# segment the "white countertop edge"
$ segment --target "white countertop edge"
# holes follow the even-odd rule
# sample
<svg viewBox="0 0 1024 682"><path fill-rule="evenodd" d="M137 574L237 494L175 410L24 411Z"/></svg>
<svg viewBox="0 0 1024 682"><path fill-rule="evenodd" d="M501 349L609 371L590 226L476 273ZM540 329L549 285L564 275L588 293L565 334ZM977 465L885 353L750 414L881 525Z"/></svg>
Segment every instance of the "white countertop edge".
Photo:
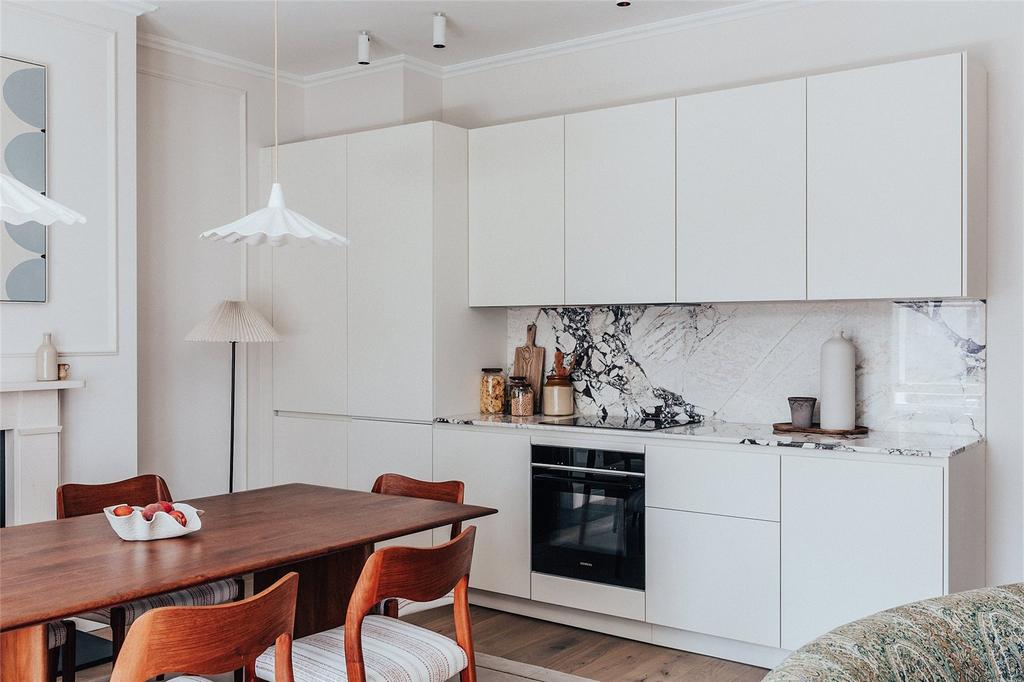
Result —
<svg viewBox="0 0 1024 682"><path fill-rule="evenodd" d="M809 435L785 435L773 433L772 425L735 423L718 421L671 428L660 431L642 432L617 429L599 429L538 423L553 418L540 415L518 418L502 415L470 414L436 418L435 423L444 424L537 430L639 437L646 439L657 439L753 445L833 452L856 452L918 457L949 458L967 451L985 440L978 436L874 431L865 436L851 437L832 437Z"/></svg>

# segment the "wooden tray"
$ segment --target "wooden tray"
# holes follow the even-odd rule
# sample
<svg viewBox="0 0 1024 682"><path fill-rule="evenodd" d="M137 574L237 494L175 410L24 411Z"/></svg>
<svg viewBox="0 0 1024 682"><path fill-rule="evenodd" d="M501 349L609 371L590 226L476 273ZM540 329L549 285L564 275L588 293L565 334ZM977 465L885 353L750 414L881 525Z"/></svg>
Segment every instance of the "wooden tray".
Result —
<svg viewBox="0 0 1024 682"><path fill-rule="evenodd" d="M834 436L843 436L864 435L868 433L869 429L864 426L856 426L852 429L848 430L838 430L824 429L820 428L820 424L814 424L810 427L805 428L795 427L790 422L785 423L773 423L773 429L775 433L799 433Z"/></svg>

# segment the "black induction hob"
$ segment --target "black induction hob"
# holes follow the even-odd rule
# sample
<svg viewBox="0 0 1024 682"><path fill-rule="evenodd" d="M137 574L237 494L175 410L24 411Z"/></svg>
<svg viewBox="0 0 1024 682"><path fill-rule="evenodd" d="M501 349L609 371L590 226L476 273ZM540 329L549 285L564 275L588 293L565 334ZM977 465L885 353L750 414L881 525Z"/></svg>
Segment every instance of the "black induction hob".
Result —
<svg viewBox="0 0 1024 682"><path fill-rule="evenodd" d="M656 431L674 427L683 426L694 422L681 415L670 418L650 416L626 415L581 415L568 417L552 418L538 423L545 425L568 426L576 427L614 429L636 431Z"/></svg>

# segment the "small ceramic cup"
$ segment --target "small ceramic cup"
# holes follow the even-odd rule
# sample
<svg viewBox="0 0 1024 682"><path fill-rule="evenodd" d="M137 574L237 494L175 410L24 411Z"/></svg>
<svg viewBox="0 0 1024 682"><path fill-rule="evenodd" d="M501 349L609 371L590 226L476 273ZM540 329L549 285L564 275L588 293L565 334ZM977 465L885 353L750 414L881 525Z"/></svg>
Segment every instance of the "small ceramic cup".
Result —
<svg viewBox="0 0 1024 682"><path fill-rule="evenodd" d="M812 397L788 397L791 413L791 422L794 427L801 428L809 428L812 424L816 398Z"/></svg>
<svg viewBox="0 0 1024 682"><path fill-rule="evenodd" d="M67 380L70 375L70 364L66 363L59 363L58 366L58 380Z"/></svg>

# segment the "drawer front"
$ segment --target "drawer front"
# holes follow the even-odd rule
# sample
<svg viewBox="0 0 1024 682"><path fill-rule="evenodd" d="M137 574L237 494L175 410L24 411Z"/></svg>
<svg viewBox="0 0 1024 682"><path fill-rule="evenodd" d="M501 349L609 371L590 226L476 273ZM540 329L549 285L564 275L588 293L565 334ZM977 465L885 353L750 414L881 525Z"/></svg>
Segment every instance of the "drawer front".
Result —
<svg viewBox="0 0 1024 682"><path fill-rule="evenodd" d="M752 447L746 450L737 450L683 447L647 446L646 506L651 507L773 521L780 521L780 455Z"/></svg>

